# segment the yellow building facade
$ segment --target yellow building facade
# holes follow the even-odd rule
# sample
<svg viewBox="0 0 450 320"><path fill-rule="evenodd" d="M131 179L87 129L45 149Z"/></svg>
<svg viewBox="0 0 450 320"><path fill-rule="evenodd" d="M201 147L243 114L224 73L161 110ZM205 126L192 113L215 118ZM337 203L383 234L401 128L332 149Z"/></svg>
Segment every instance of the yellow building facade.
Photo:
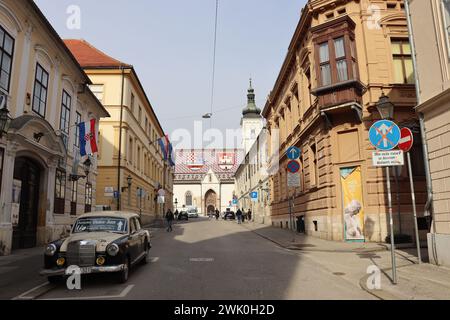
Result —
<svg viewBox="0 0 450 320"><path fill-rule="evenodd" d="M3 106L9 113L8 125L1 128L0 145L0 255L7 255L13 250L43 245L66 235L78 215L91 211L96 203L95 194L98 171L96 156L80 158L79 131L76 124L94 119L96 123L96 130L100 118L110 116L88 87L91 83L73 56L37 6L30 0L1 0L0 5L0 59L1 71L0 100Z"/></svg>
<svg viewBox="0 0 450 320"><path fill-rule="evenodd" d="M275 226L300 230L314 236L330 240L365 241L384 241L388 234L387 199L384 170L372 166L372 152L376 150L369 143L368 132L373 123L381 118L375 104L384 93L395 106L395 122L418 132L418 122L413 108L416 102L412 62L406 20L402 1L310 0L302 10L301 17L290 44L288 53L276 82L263 111L263 115L267 120L268 134L279 136L275 144L269 145L269 171L273 171L270 180L271 224ZM394 219L396 233L413 235L413 222L409 191L405 184L407 177L406 167L401 167L394 175L397 185L393 179ZM287 185L287 160L286 150L291 146L297 146L302 150L300 176L302 186L290 189ZM423 204L425 195L422 153L419 138L413 152L415 178L418 202ZM359 206L355 231L349 225L348 214L357 202ZM293 216L291 221L290 208L290 199ZM421 236L427 236L425 229Z"/></svg>
<svg viewBox="0 0 450 320"><path fill-rule="evenodd" d="M91 89L110 113L111 117L100 122L99 135L99 175L97 191L97 203L107 207L140 213L143 223L148 223L157 217L161 217L163 212L172 207L173 189L173 170L164 159L163 154L157 140L166 135L163 130L133 66L121 62L108 56L83 40L65 40L65 42L78 60L86 73L92 81ZM162 189L165 193L165 204L158 203L157 192Z"/></svg>

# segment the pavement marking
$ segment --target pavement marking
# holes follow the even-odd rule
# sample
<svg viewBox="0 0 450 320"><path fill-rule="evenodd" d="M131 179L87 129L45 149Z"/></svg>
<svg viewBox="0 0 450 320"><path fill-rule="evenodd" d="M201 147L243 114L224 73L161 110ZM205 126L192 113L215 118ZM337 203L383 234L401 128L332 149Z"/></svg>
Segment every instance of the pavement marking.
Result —
<svg viewBox="0 0 450 320"><path fill-rule="evenodd" d="M190 258L190 261L193 262L212 262L216 259L212 258Z"/></svg>
<svg viewBox="0 0 450 320"><path fill-rule="evenodd" d="M150 260L151 263L155 263L155 262L159 261L160 258L158 257L151 257Z"/></svg>
<svg viewBox="0 0 450 320"><path fill-rule="evenodd" d="M71 297L61 298L57 298L39 299L42 300L87 300L102 299L100 300L108 299L121 298L125 298L128 294L134 287L136 285L128 285L119 295L103 296L83 297Z"/></svg>
<svg viewBox="0 0 450 320"><path fill-rule="evenodd" d="M39 296L47 292L53 288L55 287L48 282L46 282L29 290L11 299L12 300L30 300L34 299ZM47 290L44 290L44 291L32 296L29 296L29 294L42 288L46 287L47 286L48 286Z"/></svg>

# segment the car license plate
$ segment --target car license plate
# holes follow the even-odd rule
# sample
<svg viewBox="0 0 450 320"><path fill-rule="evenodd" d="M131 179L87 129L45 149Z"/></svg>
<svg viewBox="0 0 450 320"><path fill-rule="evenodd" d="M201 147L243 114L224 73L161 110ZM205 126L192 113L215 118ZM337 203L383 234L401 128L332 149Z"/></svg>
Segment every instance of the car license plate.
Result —
<svg viewBox="0 0 450 320"><path fill-rule="evenodd" d="M79 273L78 270L76 269L72 269L70 268L66 269L66 275L70 275L80 273L78 274L90 274L92 270L92 268L90 267L80 267L79 269Z"/></svg>
<svg viewBox="0 0 450 320"><path fill-rule="evenodd" d="M81 274L90 274L92 270L92 268L90 267L84 267L80 268L81 270Z"/></svg>

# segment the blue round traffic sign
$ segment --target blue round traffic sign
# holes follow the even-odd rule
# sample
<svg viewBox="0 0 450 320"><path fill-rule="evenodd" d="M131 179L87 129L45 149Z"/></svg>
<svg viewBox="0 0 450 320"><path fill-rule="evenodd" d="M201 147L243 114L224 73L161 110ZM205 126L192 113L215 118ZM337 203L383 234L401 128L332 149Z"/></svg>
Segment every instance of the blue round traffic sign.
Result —
<svg viewBox="0 0 450 320"><path fill-rule="evenodd" d="M291 173L297 173L300 169L300 165L298 161L294 160L293 160L289 162L287 166L287 170Z"/></svg>
<svg viewBox="0 0 450 320"><path fill-rule="evenodd" d="M372 145L379 150L386 151L394 149L398 144L401 137L401 133L400 129L394 122L386 120L382 120L377 122L373 125L369 131L369 138Z"/></svg>
<svg viewBox="0 0 450 320"><path fill-rule="evenodd" d="M288 148L286 152L287 154L288 159L293 160L299 159L301 154L301 152L299 148L294 146L289 148Z"/></svg>

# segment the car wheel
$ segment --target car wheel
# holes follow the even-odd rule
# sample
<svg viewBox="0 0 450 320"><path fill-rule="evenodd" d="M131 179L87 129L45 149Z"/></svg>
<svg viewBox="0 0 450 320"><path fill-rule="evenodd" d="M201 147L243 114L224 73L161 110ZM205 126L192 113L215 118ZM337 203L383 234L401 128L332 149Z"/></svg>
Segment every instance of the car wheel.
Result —
<svg viewBox="0 0 450 320"><path fill-rule="evenodd" d="M53 284L57 284L62 282L63 278L62 276L48 276L48 278L47 278L49 283Z"/></svg>
<svg viewBox="0 0 450 320"><path fill-rule="evenodd" d="M150 261L149 252L150 254L150 249L148 243L148 242L146 239L144 245L146 249L145 250L145 255L143 259L142 258L142 263L144 264L148 264Z"/></svg>
<svg viewBox="0 0 450 320"><path fill-rule="evenodd" d="M126 261L125 267L120 273L119 271L118 278L118 282L124 284L122 283L126 283L128 281L130 268L130 260L131 259L127 258L127 263Z"/></svg>

